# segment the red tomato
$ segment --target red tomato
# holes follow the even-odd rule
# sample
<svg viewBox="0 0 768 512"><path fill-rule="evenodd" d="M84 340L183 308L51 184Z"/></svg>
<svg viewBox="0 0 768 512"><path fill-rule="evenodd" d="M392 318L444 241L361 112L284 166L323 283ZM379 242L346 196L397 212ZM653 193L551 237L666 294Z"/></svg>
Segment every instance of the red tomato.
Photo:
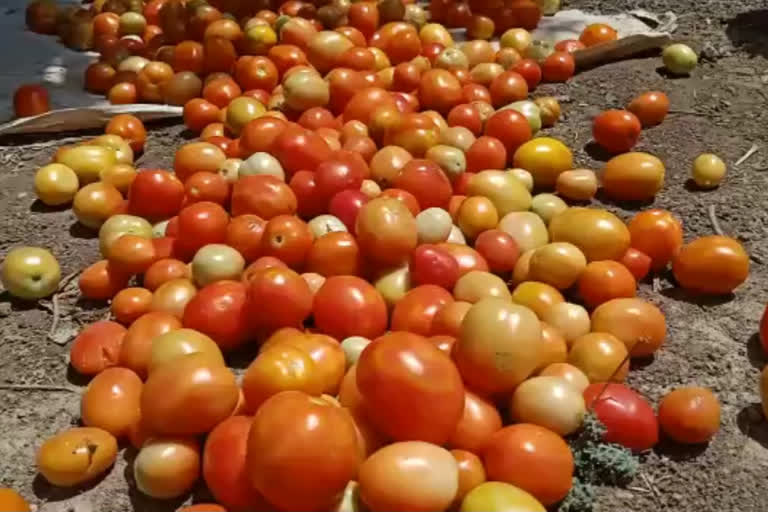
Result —
<svg viewBox="0 0 768 512"><path fill-rule="evenodd" d="M503 231L496 229L483 231L476 239L474 248L479 254L485 258L491 271L495 273L502 273L512 271L519 257L520 253L519 248L515 240L510 235Z"/></svg>
<svg viewBox="0 0 768 512"><path fill-rule="evenodd" d="M248 447L248 437L252 422L252 418L245 416L233 416L228 418L215 427L208 436L204 447L202 472L204 480L216 500L232 511L259 510L266 505L262 497L252 486L246 462ZM205 509L210 512L214 509Z"/></svg>
<svg viewBox="0 0 768 512"><path fill-rule="evenodd" d="M46 112L50 110L49 96L47 90L40 85L33 84L21 85L15 92L13 100L16 117L25 117L38 115Z"/></svg>
<svg viewBox="0 0 768 512"><path fill-rule="evenodd" d="M315 172L316 194L318 194L318 199L323 202L326 210L332 197L338 193L345 190L359 190L362 183L365 178L362 166L354 165L347 161L332 159L323 162L318 166Z"/></svg>
<svg viewBox="0 0 768 512"><path fill-rule="evenodd" d="M167 218L177 214L180 210L184 200L185 191L184 186L172 173L159 169L147 169L138 173L131 184L128 195L128 209L131 214L153 219Z"/></svg>
<svg viewBox="0 0 768 512"><path fill-rule="evenodd" d="M389 92L384 89L376 87L367 87L354 93L346 104L343 115L343 121L358 120L369 126L372 114L382 107L390 107L397 108L396 104Z"/></svg>
<svg viewBox="0 0 768 512"><path fill-rule="evenodd" d="M246 214L232 218L227 227L226 236L226 244L234 248L239 251L247 263L255 260L262 254L261 244L261 240L266 223L261 217L251 214Z"/></svg>
<svg viewBox="0 0 768 512"><path fill-rule="evenodd" d="M458 371L452 361L422 336L406 332L393 332L376 339L362 352L357 364L357 385L363 398L366 415L378 430L397 441L410 440L420 440L442 445L451 437L462 415L464 404L464 388Z"/></svg>
<svg viewBox="0 0 768 512"><path fill-rule="evenodd" d="M498 138L490 136L484 135L475 140L465 154L466 158L466 173L474 173L490 169L505 169L508 155L504 144Z"/></svg>
<svg viewBox="0 0 768 512"><path fill-rule="evenodd" d="M450 181L440 167L434 161L423 159L414 159L407 162L392 182L393 186L411 193L416 197L421 210L433 207L446 208L452 194L452 187Z"/></svg>
<svg viewBox="0 0 768 512"><path fill-rule="evenodd" d="M631 239L631 246L647 255L651 258L651 268L655 271L662 270L679 252L683 244L683 231L681 221L668 210L652 209L640 212L633 217L627 225Z"/></svg>
<svg viewBox="0 0 768 512"><path fill-rule="evenodd" d="M361 2L359 3L353 3L350 7L347 15L349 25L357 29L368 39L374 34L379 25L380 17L378 7L375 3L367 2Z"/></svg>
<svg viewBox="0 0 768 512"><path fill-rule="evenodd" d="M451 72L443 69L432 69L425 72L421 77L419 87L419 96L420 102L424 110L435 110L443 114L447 114L451 109L462 101L462 84Z"/></svg>
<svg viewBox="0 0 768 512"><path fill-rule="evenodd" d="M335 276L327 279L315 295L313 307L313 312L315 323L319 330L335 338L341 340L350 336L361 336L372 339L380 335L387 329L387 309L385 301L379 292L368 282L360 278L352 276Z"/></svg>
<svg viewBox="0 0 768 512"><path fill-rule="evenodd" d="M229 221L229 215L220 205L210 202L199 202L186 207L179 212L178 221L178 242L182 250L192 254L205 245L225 242L226 232Z"/></svg>
<svg viewBox="0 0 768 512"><path fill-rule="evenodd" d="M430 335L433 320L438 311L444 306L454 300L451 293L438 286L428 284L415 287L408 291L405 296L396 303L392 312L391 329L395 331L406 331L426 336Z"/></svg>
<svg viewBox="0 0 768 512"><path fill-rule="evenodd" d="M425 57L429 60L431 65L434 65L437 58L442 52L446 48L443 44L435 42L436 43L430 43L422 46L422 50L421 55ZM434 19L434 11L432 14Z"/></svg>
<svg viewBox="0 0 768 512"><path fill-rule="evenodd" d="M494 78L489 89L491 96L493 107L500 108L515 101L526 100L528 93L528 87L526 79L515 71L505 71Z"/></svg>
<svg viewBox="0 0 768 512"><path fill-rule="evenodd" d="M231 201L231 209L232 215L237 216L245 214L253 214L267 220L279 215L292 214L297 211L297 198L291 188L284 182L274 176L264 175L252 175L240 178L233 186Z"/></svg>
<svg viewBox="0 0 768 512"><path fill-rule="evenodd" d="M418 227L412 212L402 201L383 195L364 204L359 213L356 221L355 232L360 246L365 257L370 261L381 266L396 266L408 260L412 251L418 244Z"/></svg>
<svg viewBox="0 0 768 512"><path fill-rule="evenodd" d="M471 83L469 84L465 84L462 89L463 101L470 103L477 101L481 101L490 105L492 101L490 91L484 85Z"/></svg>
<svg viewBox="0 0 768 512"><path fill-rule="evenodd" d="M247 286L240 282L230 281L219 281L206 286L199 290L185 306L182 321L184 327L194 329L211 337L224 350L231 350L243 344L249 338L249 322L246 302L247 294Z"/></svg>
<svg viewBox="0 0 768 512"><path fill-rule="evenodd" d="M287 268L272 267L259 270L250 275L248 279L248 294L249 312L251 324L256 328L275 329L283 327L300 327L312 311L312 292L304 279L297 273Z"/></svg>
<svg viewBox="0 0 768 512"><path fill-rule="evenodd" d="M630 247L622 257L621 262L633 275L637 281L643 280L648 273L649 273L651 264L651 258L644 253L636 249Z"/></svg>
<svg viewBox="0 0 768 512"><path fill-rule="evenodd" d="M465 393L463 414L455 430L447 444L451 448L463 449L478 454L482 454L482 450L492 436L502 428L502 419L494 403L468 390Z"/></svg>
<svg viewBox="0 0 768 512"><path fill-rule="evenodd" d="M252 484L271 503L284 510L330 510L349 481L355 478L360 461L357 430L351 416L346 410L322 399L315 398L298 391L285 391L273 396L263 403L254 417L248 439L246 465Z"/></svg>
<svg viewBox="0 0 768 512"><path fill-rule="evenodd" d="M325 202L317 192L317 185L314 172L305 170L302 170L295 173L290 179L289 186L293 192L297 200L297 212L302 218L310 219L321 214L326 210L325 206Z"/></svg>
<svg viewBox="0 0 768 512"><path fill-rule="evenodd" d="M446 119L449 126L462 126L470 130L476 137L482 133L483 122L477 109L472 105L468 103L464 103L456 106L450 111Z"/></svg>
<svg viewBox="0 0 768 512"><path fill-rule="evenodd" d="M313 236L307 224L296 216L290 215L280 215L269 220L265 226L261 241L263 255L270 256L280 259L290 267L299 268L303 265L312 244Z"/></svg>
<svg viewBox="0 0 768 512"><path fill-rule="evenodd" d="M658 422L653 409L645 399L625 385L616 383L592 383L584 392L584 397L587 408L592 409L607 430L604 439L608 442L620 444L637 452L651 449L658 441Z"/></svg>
<svg viewBox="0 0 768 512"><path fill-rule="evenodd" d="M434 245L428 244L423 244L416 248L412 254L409 266L409 270L411 281L417 285L435 285L443 288L447 290L452 290L459 277L459 270L458 263L451 255Z"/></svg>
<svg viewBox="0 0 768 512"><path fill-rule="evenodd" d="M616 40L618 37L617 31L612 27L603 23L595 23L587 26L580 35L579 41L588 47L607 42Z"/></svg>
<svg viewBox="0 0 768 512"><path fill-rule="evenodd" d="M506 109L495 112L486 122L485 127L485 135L497 138L504 146L507 152L508 157L514 154L518 147L532 138L532 134L530 126L526 118L518 112L512 109Z"/></svg>
<svg viewBox="0 0 768 512"><path fill-rule="evenodd" d="M337 68L328 73L327 78L330 93L329 108L337 115L343 113L351 99L359 92L368 87L368 85L362 73L350 69L342 68Z"/></svg>
<svg viewBox="0 0 768 512"><path fill-rule="evenodd" d="M363 262L359 247L354 236L347 232L330 232L314 240L307 256L306 267L306 272L313 272L325 277L337 275L361 275Z"/></svg>
<svg viewBox="0 0 768 512"><path fill-rule="evenodd" d="M70 348L70 363L77 372L83 375L96 375L107 368L118 365L121 347L127 331L125 327L116 322L103 320L87 325L76 337Z"/></svg>
<svg viewBox="0 0 768 512"><path fill-rule="evenodd" d="M338 129L341 128L340 122L336 118L328 109L321 107L313 107L303 112L297 122L303 127L310 130L316 130L322 127Z"/></svg>
<svg viewBox="0 0 768 512"><path fill-rule="evenodd" d="M355 233L355 225L358 214L360 210L369 199L369 197L359 190L354 190L348 189L340 192L333 196L329 204L328 210L330 214L335 216L340 219L351 233Z"/></svg>
<svg viewBox="0 0 768 512"><path fill-rule="evenodd" d="M461 276L473 270L485 271L489 271L489 267L487 262L483 256L476 250L466 245L446 242L437 244L439 248L448 252L455 258L459 266Z"/></svg>
<svg viewBox="0 0 768 512"><path fill-rule="evenodd" d="M331 149L326 142L320 135L297 126L292 126L285 130L275 139L272 150L274 155L280 162L288 177L300 170L307 170L314 171L319 164L331 157Z"/></svg>
<svg viewBox="0 0 768 512"><path fill-rule="evenodd" d="M574 460L569 446L559 435L545 428L530 424L518 424L503 428L492 435L483 449L483 460L489 480L509 483L531 494L545 506L550 506L562 500L567 495L571 488L574 469Z"/></svg>
<svg viewBox="0 0 768 512"><path fill-rule="evenodd" d="M223 205L229 200L230 188L228 183L222 175L208 172L197 172L188 178L184 185L186 193L187 201L190 203L194 202L207 201Z"/></svg>
<svg viewBox="0 0 768 512"><path fill-rule="evenodd" d="M560 51L555 51L544 60L541 67L543 79L548 82L564 82L571 78L575 72L575 61L570 52Z"/></svg>
<svg viewBox="0 0 768 512"><path fill-rule="evenodd" d="M607 110L598 115L593 122L593 136L596 142L603 148L612 153L620 153L628 151L636 144L639 138L642 128L640 121L635 115L628 111L624 110Z"/></svg>
<svg viewBox="0 0 768 512"><path fill-rule="evenodd" d="M512 70L520 74L525 80L529 90L534 89L541 82L542 76L542 68L540 67L538 62L533 59L521 59Z"/></svg>
<svg viewBox="0 0 768 512"><path fill-rule="evenodd" d="M263 116L246 123L241 132L239 145L243 159L257 152L271 152L275 141L289 126L287 122L281 119L271 116Z"/></svg>

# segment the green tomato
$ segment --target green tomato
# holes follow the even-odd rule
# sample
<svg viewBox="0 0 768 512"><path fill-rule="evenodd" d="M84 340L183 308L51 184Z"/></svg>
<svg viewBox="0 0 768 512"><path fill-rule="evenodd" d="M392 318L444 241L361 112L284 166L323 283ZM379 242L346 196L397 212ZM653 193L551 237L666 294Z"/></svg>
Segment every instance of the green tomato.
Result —
<svg viewBox="0 0 768 512"><path fill-rule="evenodd" d="M688 46L684 44L679 43L668 46L664 49L662 55L663 62L668 71L674 74L680 75L684 75L688 74L696 67L698 60L697 54Z"/></svg>
<svg viewBox="0 0 768 512"><path fill-rule="evenodd" d="M2 283L6 290L13 296L27 300L44 298L52 294L57 290L61 277L61 270L58 262L48 250L42 248L25 246L16 248L10 251L3 262L1 277Z"/></svg>
<svg viewBox="0 0 768 512"><path fill-rule="evenodd" d="M525 491L508 483L498 482L486 482L476 487L465 496L460 507L460 512L546 512L545 507L531 495Z"/></svg>
<svg viewBox="0 0 768 512"><path fill-rule="evenodd" d="M341 347L345 355L347 369L353 365L356 364L362 351L371 343L371 340L367 338L359 336L354 336L344 339L341 344Z"/></svg>
<svg viewBox="0 0 768 512"><path fill-rule="evenodd" d="M239 280L245 266L245 262L241 254L235 249L229 246L222 244L208 244L199 249L192 260L192 274L195 282L201 287L214 282L224 280Z"/></svg>
<svg viewBox="0 0 768 512"><path fill-rule="evenodd" d="M540 107L533 102L534 101L525 100L512 103L504 107L504 109L512 109L522 114L528 122L531 129L532 134L536 134L542 127L541 114Z"/></svg>
<svg viewBox="0 0 768 512"><path fill-rule="evenodd" d="M569 206L561 198L555 195L547 193L541 193L543 194L538 194L532 198L531 208L533 212L540 216L545 223L549 224L550 220L556 215L566 210Z"/></svg>

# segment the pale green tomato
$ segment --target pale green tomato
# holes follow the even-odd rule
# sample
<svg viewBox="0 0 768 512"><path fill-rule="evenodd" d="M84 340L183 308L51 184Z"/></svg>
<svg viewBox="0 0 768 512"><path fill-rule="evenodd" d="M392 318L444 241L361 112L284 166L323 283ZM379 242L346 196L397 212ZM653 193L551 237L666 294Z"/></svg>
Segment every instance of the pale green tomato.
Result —
<svg viewBox="0 0 768 512"><path fill-rule="evenodd" d="M281 164L277 159L268 153L264 152L258 152L253 154L239 165L238 173L240 177L251 175L269 175L279 179L285 182L285 174Z"/></svg>
<svg viewBox="0 0 768 512"><path fill-rule="evenodd" d="M208 244L199 249L195 255L192 262L192 273L194 280L200 287L217 281L226 280L239 280L244 269L245 263L244 259L240 253L235 249L229 246L222 244Z"/></svg>
<svg viewBox="0 0 768 512"><path fill-rule="evenodd" d="M308 222L308 226L314 237L316 239L326 234L334 232L344 232L348 231L346 225L338 218L332 215L324 214L313 218L313 219Z"/></svg>
<svg viewBox="0 0 768 512"><path fill-rule="evenodd" d="M362 352L371 342L371 340L367 338L359 336L353 336L345 339L341 342L341 347L345 354L347 369L353 365L356 364L359 357Z"/></svg>
<svg viewBox="0 0 768 512"><path fill-rule="evenodd" d="M166 231L169 220L165 220L159 222L152 226L152 238L161 238L165 236Z"/></svg>
<svg viewBox="0 0 768 512"><path fill-rule="evenodd" d="M326 106L330 98L330 92L328 83L316 72L312 70L300 70L290 74L288 78L283 82L283 91L285 98L285 104L290 108L298 112L304 111L314 107L321 107Z"/></svg>
<svg viewBox="0 0 768 512"><path fill-rule="evenodd" d="M129 56L121 61L118 65L118 71L132 71L136 73L140 72L150 61L144 57L138 56Z"/></svg>
<svg viewBox="0 0 768 512"><path fill-rule="evenodd" d="M433 207L422 211L416 216L419 243L425 243L430 244L444 242L448 239L453 225L451 216L447 211L441 208Z"/></svg>
<svg viewBox="0 0 768 512"><path fill-rule="evenodd" d="M516 242L521 252L523 252L540 247L549 242L549 234L546 226L541 218L537 214L526 211L520 212L512 212L504 216L499 223L498 228L511 236Z"/></svg>
<svg viewBox="0 0 768 512"><path fill-rule="evenodd" d="M451 71L461 69L466 71L469 67L469 62L466 55L459 49L455 47L447 47L438 56L435 61L434 67Z"/></svg>
<svg viewBox="0 0 768 512"><path fill-rule="evenodd" d="M694 160L692 170L692 178L699 187L708 189L717 187L722 181L725 176L727 168L723 160L714 154L705 153L700 155Z"/></svg>
<svg viewBox="0 0 768 512"><path fill-rule="evenodd" d="M8 253L3 263L1 276L3 285L10 294L16 297L29 300L43 298L52 294L57 290L61 277L61 270L58 262L48 250L37 247L24 246L13 249Z"/></svg>
<svg viewBox="0 0 768 512"><path fill-rule="evenodd" d="M520 168L514 168L507 171L524 185L529 192L533 190L533 178L530 172L524 169Z"/></svg>
<svg viewBox="0 0 768 512"><path fill-rule="evenodd" d="M153 238L153 227L148 221L138 216L122 214L112 216L103 223L99 230L99 236L100 250L103 257L107 258L109 254L109 249L114 242L123 235L128 234L139 236L145 238Z"/></svg>
<svg viewBox="0 0 768 512"><path fill-rule="evenodd" d="M459 512L546 512L545 507L535 498L524 490L507 483L491 481L483 483L476 487L466 494L461 504Z"/></svg>
<svg viewBox="0 0 768 512"><path fill-rule="evenodd" d="M514 102L504 107L504 109L509 108L521 113L527 120L531 129L532 134L536 134L541 129L542 125L540 108L533 101L527 100Z"/></svg>
<svg viewBox="0 0 768 512"><path fill-rule="evenodd" d="M438 144L430 148L426 154L426 158L439 165L448 178L453 181L466 171L466 159L463 151L456 147L442 144Z"/></svg>
<svg viewBox="0 0 768 512"><path fill-rule="evenodd" d="M533 212L540 216L543 221L548 225L551 219L558 214L566 210L568 206L561 198L553 194L545 193L538 194L532 198L531 208Z"/></svg>
<svg viewBox="0 0 768 512"><path fill-rule="evenodd" d="M37 197L45 204L49 206L56 206L71 203L79 188L79 181L76 173L70 168L62 164L52 163L40 168L35 175L34 180L34 186Z"/></svg>
<svg viewBox="0 0 768 512"><path fill-rule="evenodd" d="M119 25L121 35L141 35L145 30L147 23L145 17L141 14L129 11L124 13L120 16Z"/></svg>
<svg viewBox="0 0 768 512"><path fill-rule="evenodd" d="M446 242L458 244L462 245L466 245L466 239L463 233L459 227L455 225L451 226L451 231L448 238Z"/></svg>
<svg viewBox="0 0 768 512"><path fill-rule="evenodd" d="M554 45L551 41L537 40L533 40L531 44L525 50L525 56L540 62L542 62L554 52Z"/></svg>
<svg viewBox="0 0 768 512"><path fill-rule="evenodd" d="M236 182L239 178L239 170L243 163L243 160L235 158L228 158L220 165L218 170L218 174L222 176L226 179L228 183L232 183Z"/></svg>
<svg viewBox="0 0 768 512"><path fill-rule="evenodd" d="M403 266L385 272L375 281L374 286L382 296L389 307L393 307L411 288L411 284L409 270L408 266Z"/></svg>
<svg viewBox="0 0 768 512"><path fill-rule="evenodd" d="M686 75L695 69L698 62L698 57L694 50L685 44L677 43L666 47L663 51L662 55L663 63L667 70L676 75Z"/></svg>

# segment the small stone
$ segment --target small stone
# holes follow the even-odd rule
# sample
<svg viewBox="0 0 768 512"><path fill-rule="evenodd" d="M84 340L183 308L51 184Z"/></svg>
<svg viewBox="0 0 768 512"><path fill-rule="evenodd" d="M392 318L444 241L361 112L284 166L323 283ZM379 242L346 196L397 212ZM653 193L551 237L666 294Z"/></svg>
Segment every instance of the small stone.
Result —
<svg viewBox="0 0 768 512"><path fill-rule="evenodd" d="M0 317L6 317L10 315L12 311L11 305L7 302L2 302L4 303L0 303Z"/></svg>

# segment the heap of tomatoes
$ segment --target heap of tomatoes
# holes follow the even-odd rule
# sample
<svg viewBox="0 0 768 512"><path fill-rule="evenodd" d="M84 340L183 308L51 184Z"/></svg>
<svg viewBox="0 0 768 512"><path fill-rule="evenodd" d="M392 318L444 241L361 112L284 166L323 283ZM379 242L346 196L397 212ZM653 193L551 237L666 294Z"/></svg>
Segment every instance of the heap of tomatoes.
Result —
<svg viewBox="0 0 768 512"><path fill-rule="evenodd" d="M457 46L443 25L379 21L403 3L313 4L291 1L274 10L260 10L241 26L219 9L237 10L242 4L152 0L143 15L167 45L153 61L107 49L89 71L89 87L115 95L115 87L143 100L183 102L185 124L201 138L177 148L172 169L135 169L134 158L148 139L142 122L129 114L114 117L102 137L60 149L35 178L36 195L47 205L69 205L80 223L98 232L102 258L81 272L78 283L83 298L110 301L111 319L88 324L71 344L70 361L76 372L92 378L81 399L81 424L44 441L38 452L37 469L52 485L78 486L108 471L123 440L138 450L132 469L137 490L157 499L178 498L203 479L218 504L199 505L206 510L357 510L362 502L370 511L542 511L564 499L573 485L574 457L566 440L579 431L589 411L606 426L605 440L638 452L653 448L661 433L680 443L707 443L719 430L721 405L708 389L685 386L666 395L656 412L647 400L624 384L631 359L651 356L664 345L667 320L657 305L636 296L637 282L671 267L679 286L697 294L729 294L748 278L749 257L736 239L712 235L684 244L681 220L665 209L642 210L626 222L605 209L587 205L600 187L595 171L576 168L570 148L555 138L534 135L560 118L560 105L551 97L527 99L541 79L567 80L573 72L572 50L617 37L604 27L588 27L580 41L565 42L541 62L521 56L532 42L524 30L504 31L498 52L483 38ZM616 155L601 173L606 196L623 200L650 200L663 185L664 164L651 154L630 152L643 127L661 123L669 107L665 95L653 91L633 101L626 111L607 111L594 122L595 141ZM50 294L58 284L38 283L48 260L35 253L6 259L2 279L22 292L36 279L10 279L21 274L38 276L28 298ZM490 36L496 31L471 4L432 1L434 19ZM320 31L326 6L347 10L339 27ZM233 351L253 359L240 378L227 365ZM513 0L514 12L534 13L534 2ZM137 69L115 69L132 58Z"/></svg>

